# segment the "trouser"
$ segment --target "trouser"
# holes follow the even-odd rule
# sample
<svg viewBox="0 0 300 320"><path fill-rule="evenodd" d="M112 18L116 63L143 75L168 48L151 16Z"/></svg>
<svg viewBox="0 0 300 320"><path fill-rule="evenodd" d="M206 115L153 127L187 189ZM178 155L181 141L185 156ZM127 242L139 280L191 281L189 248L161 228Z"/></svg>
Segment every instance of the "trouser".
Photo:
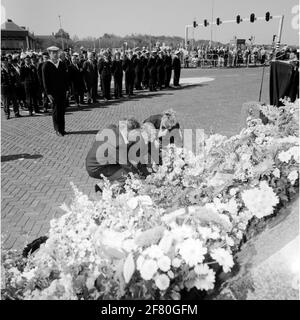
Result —
<svg viewBox="0 0 300 320"><path fill-rule="evenodd" d="M103 95L104 98L109 100L111 98L110 96L111 80L111 76L103 76L105 77L101 77L102 81Z"/></svg>
<svg viewBox="0 0 300 320"><path fill-rule="evenodd" d="M84 93L82 92L78 93L80 92L74 92L74 99L76 104L82 103L84 100Z"/></svg>
<svg viewBox="0 0 300 320"><path fill-rule="evenodd" d="M116 75L115 77L114 75L114 92L115 98L119 98L122 97L122 75L120 76Z"/></svg>
<svg viewBox="0 0 300 320"><path fill-rule="evenodd" d="M98 77L97 77L94 82L93 84L92 91L92 98L94 102L97 100L98 86Z"/></svg>
<svg viewBox="0 0 300 320"><path fill-rule="evenodd" d="M174 86L178 86L179 85L180 73L180 69L174 69L174 77L173 82Z"/></svg>
<svg viewBox="0 0 300 320"><path fill-rule="evenodd" d="M24 86L20 85L19 85L15 87L16 91L16 97L20 105L22 103L25 107L26 103L25 93Z"/></svg>
<svg viewBox="0 0 300 320"><path fill-rule="evenodd" d="M42 92L42 103L44 110L47 110L48 108L49 100L46 93L44 92Z"/></svg>
<svg viewBox="0 0 300 320"><path fill-rule="evenodd" d="M65 110L66 98L66 94L67 93L63 92L58 95L54 97L54 100L52 106L52 114L54 130L58 132L63 134L65 131Z"/></svg>
<svg viewBox="0 0 300 320"><path fill-rule="evenodd" d="M27 107L30 112L38 110L37 93L37 87L33 84L29 83L25 83L25 87L26 103Z"/></svg>
<svg viewBox="0 0 300 320"><path fill-rule="evenodd" d="M166 68L165 71L165 82L164 80L165 87L169 87L170 83L172 69L170 68Z"/></svg>
<svg viewBox="0 0 300 320"><path fill-rule="evenodd" d="M138 90L142 90L142 85L141 87L142 79L142 74L139 72L140 73L136 74L134 82L135 89Z"/></svg>
<svg viewBox="0 0 300 320"><path fill-rule="evenodd" d="M164 85L164 73L162 71L158 71L157 76L157 84L158 88L160 88L161 90L163 83Z"/></svg>
<svg viewBox="0 0 300 320"><path fill-rule="evenodd" d="M134 80L132 76L132 75L125 74L125 85L126 93L127 95L131 95L133 94L133 90Z"/></svg>
<svg viewBox="0 0 300 320"><path fill-rule="evenodd" d="M9 116L10 114L10 110L9 106L11 101L13 105L13 109L15 114L19 114L19 107L17 102L16 95L14 88L9 88L1 86L1 98L4 109L5 114Z"/></svg>
<svg viewBox="0 0 300 320"><path fill-rule="evenodd" d="M102 180L101 175L102 174L103 175L112 183L114 182L125 183L126 180L129 173L134 172L128 166L116 165L116 170L112 173L109 175L105 173L105 171L102 166L99 166L99 169L94 171L90 171L87 169L89 176L93 178Z"/></svg>
<svg viewBox="0 0 300 320"><path fill-rule="evenodd" d="M149 84L149 72L147 68L145 70L144 68L143 74L143 78L142 83L144 87L144 88L148 88Z"/></svg>

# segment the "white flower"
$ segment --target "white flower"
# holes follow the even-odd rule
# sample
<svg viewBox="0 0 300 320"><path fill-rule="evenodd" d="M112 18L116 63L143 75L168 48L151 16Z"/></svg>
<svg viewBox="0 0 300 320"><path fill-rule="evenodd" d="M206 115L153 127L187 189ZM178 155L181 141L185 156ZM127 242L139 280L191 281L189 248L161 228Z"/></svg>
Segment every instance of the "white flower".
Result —
<svg viewBox="0 0 300 320"><path fill-rule="evenodd" d="M292 156L290 152L286 151L281 151L283 152L279 153L278 157L281 162L286 162L287 164L290 160Z"/></svg>
<svg viewBox="0 0 300 320"><path fill-rule="evenodd" d="M155 283L158 288L163 291L164 290L166 290L169 286L170 282L169 277L164 274L160 274L162 275L158 275L155 280Z"/></svg>
<svg viewBox="0 0 300 320"><path fill-rule="evenodd" d="M195 280L194 285L198 290L206 290L206 291L214 288L215 278L215 272L211 269L209 269L207 274L202 274L198 276Z"/></svg>
<svg viewBox="0 0 300 320"><path fill-rule="evenodd" d="M209 238L210 238L210 237L212 233L212 232L211 228L207 227L203 227L199 226L197 229L202 238L205 240Z"/></svg>
<svg viewBox="0 0 300 320"><path fill-rule="evenodd" d="M299 146L295 146L289 149L289 151L290 153L297 163L299 163Z"/></svg>
<svg viewBox="0 0 300 320"><path fill-rule="evenodd" d="M195 239L187 239L177 245L177 249L182 258L184 259L189 266L194 266L199 263L200 263L204 260L204 256L207 252L207 248L206 248L202 246L202 242L198 239L194 240Z"/></svg>
<svg viewBox="0 0 300 320"><path fill-rule="evenodd" d="M162 257L158 259L157 264L160 270L164 271L165 272L169 271L170 270L171 262L170 258L167 256L162 256Z"/></svg>
<svg viewBox="0 0 300 320"><path fill-rule="evenodd" d="M211 253L211 257L220 265L223 267L223 270L225 273L230 271L234 264L234 262L231 254L226 250L222 248L216 248L218 249L213 249Z"/></svg>
<svg viewBox="0 0 300 320"><path fill-rule="evenodd" d="M297 170L294 170L290 172L287 178L288 178L288 179L292 184L293 185L294 185L298 177L298 173Z"/></svg>
<svg viewBox="0 0 300 320"><path fill-rule="evenodd" d="M261 181L259 187L254 189L246 190L242 193L242 199L247 207L251 213L259 218L269 215L273 213L273 207L279 203L279 199L273 191L273 189L268 185L266 181Z"/></svg>
<svg viewBox="0 0 300 320"><path fill-rule="evenodd" d="M173 272L174 271L169 270L167 273L170 279L173 279L175 276Z"/></svg>
<svg viewBox="0 0 300 320"><path fill-rule="evenodd" d="M152 206L153 204L153 202L151 198L149 197L151 196L145 195L141 196L138 196L137 198L140 203L145 206Z"/></svg>
<svg viewBox="0 0 300 320"><path fill-rule="evenodd" d="M151 246L145 250L144 250L143 254L146 255L148 255L150 258L157 259L163 256L163 252L159 246L157 245L153 245Z"/></svg>
<svg viewBox="0 0 300 320"><path fill-rule="evenodd" d="M225 237L226 244L229 246L234 246L234 240L230 237L227 235Z"/></svg>
<svg viewBox="0 0 300 320"><path fill-rule="evenodd" d="M210 269L207 264L197 264L194 269L195 273L199 275L208 274Z"/></svg>
<svg viewBox="0 0 300 320"><path fill-rule="evenodd" d="M137 198L132 198L127 201L127 206L128 204L129 208L133 210L136 209L137 205L138 207L138 202Z"/></svg>
<svg viewBox="0 0 300 320"><path fill-rule="evenodd" d="M174 258L172 261L172 266L176 268L179 268L181 265L182 260L178 258Z"/></svg>
<svg viewBox="0 0 300 320"><path fill-rule="evenodd" d="M279 178L280 178L280 170L277 168L275 168L272 173L273 173L274 177Z"/></svg>
<svg viewBox="0 0 300 320"><path fill-rule="evenodd" d="M169 234L168 233L166 234L165 232L165 234L161 240L160 239L159 246L164 253L167 254L169 251L172 245L173 241L173 237Z"/></svg>
<svg viewBox="0 0 300 320"><path fill-rule="evenodd" d="M157 263L155 260L151 259L150 260L146 260L142 265L140 271L141 277L145 280L151 280L154 274L157 272L158 268Z"/></svg>
<svg viewBox="0 0 300 320"><path fill-rule="evenodd" d="M238 191L238 188L231 188L229 192L231 196L235 196Z"/></svg>
<svg viewBox="0 0 300 320"><path fill-rule="evenodd" d="M136 264L137 266L137 270L141 270L142 266L145 261L145 259L143 255L140 255L137 259Z"/></svg>

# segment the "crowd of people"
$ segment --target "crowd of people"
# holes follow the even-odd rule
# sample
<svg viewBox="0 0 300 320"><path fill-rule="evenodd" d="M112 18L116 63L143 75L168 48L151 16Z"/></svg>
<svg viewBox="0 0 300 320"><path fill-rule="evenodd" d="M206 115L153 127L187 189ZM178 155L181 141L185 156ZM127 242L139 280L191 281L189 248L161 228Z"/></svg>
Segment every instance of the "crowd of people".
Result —
<svg viewBox="0 0 300 320"><path fill-rule="evenodd" d="M53 117L57 117L57 108L53 108L53 101L64 105L63 111L73 99L78 108L84 104L97 103L98 99L111 100L113 95L115 99L123 98L123 90L128 97L134 96L134 90L146 90L155 91L170 87L171 75L173 69L173 83L175 87L179 86L181 64L180 59L180 50L173 51L169 48L155 48L150 51L145 48L132 50L115 50L105 49L98 53L81 48L79 53L68 50L60 50L52 45L44 52L36 53L31 51L19 54L7 54L1 58L1 93L2 103L7 119L10 119L10 106L13 106L15 117L20 117L20 109L28 110L30 116L36 113L52 111ZM55 131L64 136L64 123L60 126L55 124ZM125 78L125 88L123 88L123 78ZM111 89L113 81L113 94ZM63 115L58 115L59 120ZM54 123L58 122L54 118ZM53 69L55 65L57 70Z"/></svg>
<svg viewBox="0 0 300 320"><path fill-rule="evenodd" d="M191 53L186 52L183 57L185 68L192 67L204 67L208 66L213 67L236 67L243 66L248 67L250 64L255 66L258 65L262 65L272 60L274 56L274 50L267 49L263 46L247 46L243 46L211 47L207 46L199 47L195 50L190 52ZM276 59L283 60L287 60L294 59L299 53L294 47L294 49L284 46L277 53Z"/></svg>

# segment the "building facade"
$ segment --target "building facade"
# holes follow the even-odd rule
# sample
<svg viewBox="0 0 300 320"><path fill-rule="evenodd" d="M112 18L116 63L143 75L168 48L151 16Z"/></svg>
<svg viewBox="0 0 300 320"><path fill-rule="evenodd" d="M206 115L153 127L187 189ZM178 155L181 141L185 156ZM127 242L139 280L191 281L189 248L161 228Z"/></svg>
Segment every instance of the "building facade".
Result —
<svg viewBox="0 0 300 320"><path fill-rule="evenodd" d="M2 53L11 52L19 52L29 50L36 50L36 39L33 33L31 33L23 26L19 26L10 19L9 18L6 22L1 25L1 49Z"/></svg>

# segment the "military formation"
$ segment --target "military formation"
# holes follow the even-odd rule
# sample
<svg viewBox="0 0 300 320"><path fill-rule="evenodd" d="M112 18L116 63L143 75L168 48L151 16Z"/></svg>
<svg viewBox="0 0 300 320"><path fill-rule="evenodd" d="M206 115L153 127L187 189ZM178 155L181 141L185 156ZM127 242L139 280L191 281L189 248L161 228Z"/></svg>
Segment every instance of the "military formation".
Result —
<svg viewBox="0 0 300 320"><path fill-rule="evenodd" d="M98 53L81 48L79 52L63 51L53 45L44 52L39 53L29 52L18 54L8 54L1 57L1 91L2 105L7 119L11 118L11 108L14 112L15 117L21 117L20 110L26 110L31 117L35 114L52 112L55 133L62 136L65 134L64 125L64 111L73 100L78 108L85 104L99 103L99 99L108 100L134 96L136 91L143 90L155 91L169 88L173 70L173 83L175 87L179 86L181 63L179 50L175 51L168 48L155 48L151 50L137 48L133 50L117 50L106 49Z"/></svg>

